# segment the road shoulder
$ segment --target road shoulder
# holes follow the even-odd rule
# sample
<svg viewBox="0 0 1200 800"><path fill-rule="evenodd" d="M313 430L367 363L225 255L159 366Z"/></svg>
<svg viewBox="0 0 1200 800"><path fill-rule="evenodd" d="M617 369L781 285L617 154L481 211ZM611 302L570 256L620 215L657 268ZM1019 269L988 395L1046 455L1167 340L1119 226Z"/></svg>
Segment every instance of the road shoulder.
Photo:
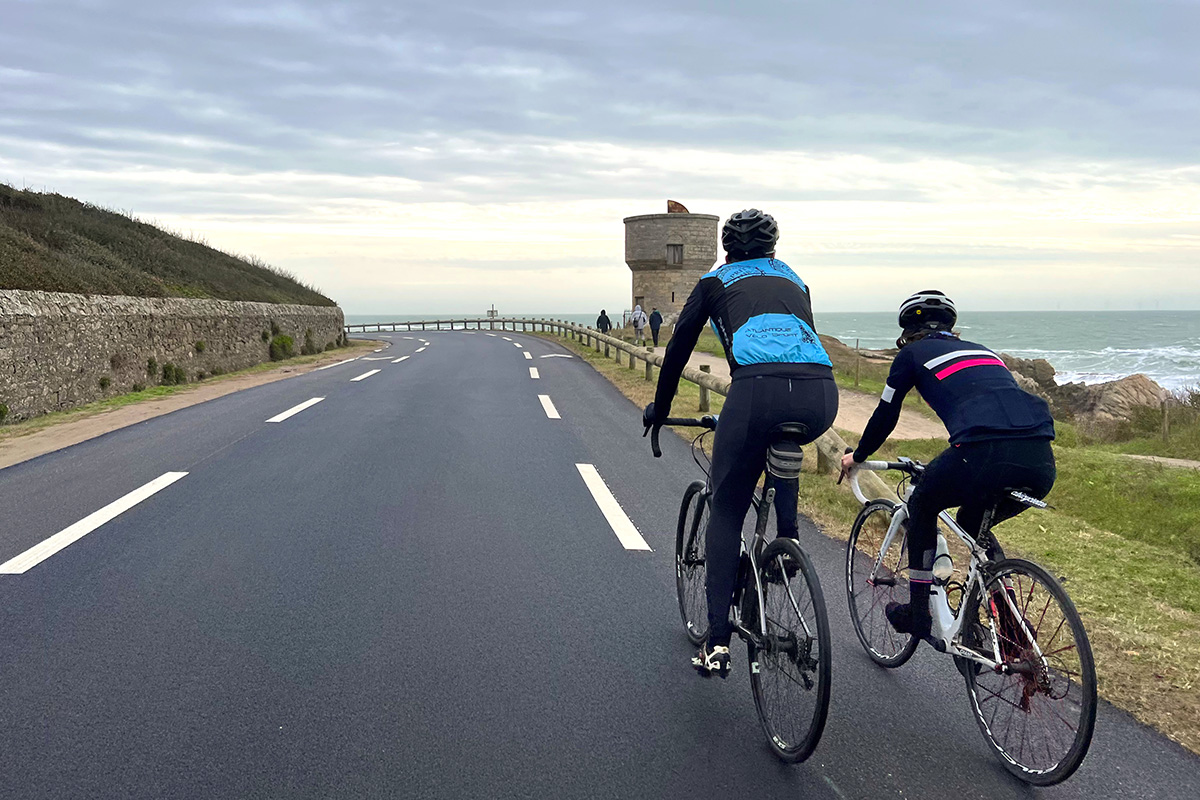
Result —
<svg viewBox="0 0 1200 800"><path fill-rule="evenodd" d="M308 373L328 364L369 353L378 343L351 339L351 346L304 359L302 363L292 360L269 370L254 368L189 386L167 396L147 399L114 408L86 407L55 416L53 420L39 418L0 429L0 470L8 467L94 438L131 425L247 389Z"/></svg>

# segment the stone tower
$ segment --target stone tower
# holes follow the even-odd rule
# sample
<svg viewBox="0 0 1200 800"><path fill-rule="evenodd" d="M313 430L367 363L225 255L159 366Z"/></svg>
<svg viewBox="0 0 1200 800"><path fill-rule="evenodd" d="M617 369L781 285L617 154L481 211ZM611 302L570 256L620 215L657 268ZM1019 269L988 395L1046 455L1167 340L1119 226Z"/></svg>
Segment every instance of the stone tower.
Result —
<svg viewBox="0 0 1200 800"><path fill-rule="evenodd" d="M625 260L632 272L632 306L640 304L648 314L653 306L658 308L666 324L673 322L700 277L712 267L717 258L719 216L690 213L680 204L668 200L669 213L632 216L624 219L625 231Z"/></svg>

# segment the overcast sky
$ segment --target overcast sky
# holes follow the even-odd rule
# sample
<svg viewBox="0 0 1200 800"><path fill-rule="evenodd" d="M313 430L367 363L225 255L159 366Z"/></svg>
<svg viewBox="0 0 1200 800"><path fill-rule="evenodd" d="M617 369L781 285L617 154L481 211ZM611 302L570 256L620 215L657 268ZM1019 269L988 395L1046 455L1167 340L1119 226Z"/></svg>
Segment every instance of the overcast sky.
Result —
<svg viewBox="0 0 1200 800"><path fill-rule="evenodd" d="M766 209L781 223L779 254L811 285L817 310L889 310L914 289L941 287L967 309L1200 307L1200 2L1194 0L798 1L789 2L457 0L453 2L205 2L180 10L160 1L0 2L0 181L114 207L289 269L338 300L348 313L478 311L494 302L501 311L570 312L628 307L630 272L623 262L623 216L664 211L667 197L720 217L750 206Z"/></svg>

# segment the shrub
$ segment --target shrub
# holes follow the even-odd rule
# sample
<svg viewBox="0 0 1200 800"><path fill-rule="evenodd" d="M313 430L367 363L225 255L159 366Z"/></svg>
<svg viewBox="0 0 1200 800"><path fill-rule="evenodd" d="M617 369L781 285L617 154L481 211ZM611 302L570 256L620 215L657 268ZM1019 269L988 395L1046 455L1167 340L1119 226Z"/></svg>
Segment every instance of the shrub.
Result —
<svg viewBox="0 0 1200 800"><path fill-rule="evenodd" d="M294 342L292 337L280 334L275 336L270 343L270 359L273 361L279 361L294 357Z"/></svg>
<svg viewBox="0 0 1200 800"><path fill-rule="evenodd" d="M98 381L100 389L105 392L110 386L111 384L111 379L107 376L101 376Z"/></svg>
<svg viewBox="0 0 1200 800"><path fill-rule="evenodd" d="M261 334L261 340L265 343L270 342L271 335L269 331L263 330Z"/></svg>
<svg viewBox="0 0 1200 800"><path fill-rule="evenodd" d="M210 376L215 377L223 375L225 371L220 366L214 366L210 372Z"/></svg>
<svg viewBox="0 0 1200 800"><path fill-rule="evenodd" d="M178 385L187 383L187 377L184 369L169 362L162 365L162 376L161 381L162 385Z"/></svg>
<svg viewBox="0 0 1200 800"><path fill-rule="evenodd" d="M305 332L305 337L303 346L301 351L303 355L312 355L321 352L315 340L313 330L309 327Z"/></svg>
<svg viewBox="0 0 1200 800"><path fill-rule="evenodd" d="M207 376L205 371L198 371L196 379L198 381L204 381Z"/></svg>
<svg viewBox="0 0 1200 800"><path fill-rule="evenodd" d="M5 404L0 403L0 424L4 423L8 415L9 411L9 407Z"/></svg>
<svg viewBox="0 0 1200 800"><path fill-rule="evenodd" d="M155 358L152 357L147 360L147 373L151 376L157 376L159 371L159 365Z"/></svg>
<svg viewBox="0 0 1200 800"><path fill-rule="evenodd" d="M145 391L146 387L144 383L134 383L132 386L132 392L139 393Z"/></svg>
<svg viewBox="0 0 1200 800"><path fill-rule="evenodd" d="M201 354L206 350L206 344L203 340L199 340L195 342L194 346L196 354Z"/></svg>

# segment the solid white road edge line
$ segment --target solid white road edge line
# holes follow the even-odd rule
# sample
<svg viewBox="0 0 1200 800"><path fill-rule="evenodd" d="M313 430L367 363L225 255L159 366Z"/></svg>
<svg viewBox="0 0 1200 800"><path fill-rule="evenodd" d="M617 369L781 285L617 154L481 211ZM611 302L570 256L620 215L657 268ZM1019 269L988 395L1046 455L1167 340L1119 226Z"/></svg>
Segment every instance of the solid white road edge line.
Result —
<svg viewBox="0 0 1200 800"><path fill-rule="evenodd" d="M553 419L561 419L561 418L549 396L550 395L538 395L540 401L548 418Z"/></svg>
<svg viewBox="0 0 1200 800"><path fill-rule="evenodd" d="M6 562L0 566L0 574L22 574L146 499L185 476L188 472L168 472L82 519Z"/></svg>
<svg viewBox="0 0 1200 800"><path fill-rule="evenodd" d="M266 423L279 423L323 401L326 398L320 397L315 397L291 408L267 420Z"/></svg>
<svg viewBox="0 0 1200 800"><path fill-rule="evenodd" d="M575 464L595 501L622 545L627 550L651 551L650 547L625 513L607 485L592 464Z"/></svg>
<svg viewBox="0 0 1200 800"><path fill-rule="evenodd" d="M530 367L529 370L530 377L533 379L540 379L539 369L535 367Z"/></svg>
<svg viewBox="0 0 1200 800"><path fill-rule="evenodd" d="M357 358L352 358L343 361L317 368L317 369L313 371L320 371L345 364L357 360Z"/></svg>
<svg viewBox="0 0 1200 800"><path fill-rule="evenodd" d="M406 360L411 357L406 355L392 361L393 364L400 363Z"/></svg>
<svg viewBox="0 0 1200 800"><path fill-rule="evenodd" d="M525 358L525 359L530 360L533 358L531 354L527 351L526 350L523 354Z"/></svg>
<svg viewBox="0 0 1200 800"><path fill-rule="evenodd" d="M373 369L355 378L351 379L351 382L358 382L370 377L375 374L379 373L382 370L378 369Z"/></svg>

